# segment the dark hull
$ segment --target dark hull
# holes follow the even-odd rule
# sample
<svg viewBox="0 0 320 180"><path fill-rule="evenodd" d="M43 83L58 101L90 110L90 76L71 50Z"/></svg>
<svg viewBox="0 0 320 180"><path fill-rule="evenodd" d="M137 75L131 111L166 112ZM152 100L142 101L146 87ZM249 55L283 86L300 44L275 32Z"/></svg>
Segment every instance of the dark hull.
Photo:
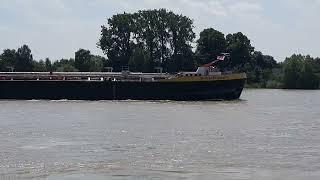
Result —
<svg viewBox="0 0 320 180"><path fill-rule="evenodd" d="M0 99L19 99L24 100L39 99L58 100L62 99L75 100L144 100L182 100L186 101L197 100L231 100L239 98L243 89L245 81L243 78L239 80L205 81L199 82L127 82L95 81L13 81L0 81Z"/></svg>

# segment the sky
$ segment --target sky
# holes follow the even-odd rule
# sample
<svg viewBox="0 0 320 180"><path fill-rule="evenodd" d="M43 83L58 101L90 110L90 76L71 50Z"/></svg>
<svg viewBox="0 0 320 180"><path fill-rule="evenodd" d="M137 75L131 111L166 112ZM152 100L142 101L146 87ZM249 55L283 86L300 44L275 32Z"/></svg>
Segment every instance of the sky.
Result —
<svg viewBox="0 0 320 180"><path fill-rule="evenodd" d="M224 33L225 34L241 32L248 36L256 50L263 52L264 54L271 55L278 61L282 61L294 53L308 54L312 56L320 56L320 50L319 46L320 40L320 23L318 23L320 18L320 0L0 0L0 51L7 48L16 49L25 44L29 45L32 51L34 58L38 60L48 57L52 60L74 57L74 52L81 48L90 50L92 54L103 55L102 51L96 45L100 36L101 26L106 24L108 18L117 13L132 12L143 9L151 9L166 8L176 13L185 15L194 20L195 31L198 35L203 29L211 27Z"/></svg>

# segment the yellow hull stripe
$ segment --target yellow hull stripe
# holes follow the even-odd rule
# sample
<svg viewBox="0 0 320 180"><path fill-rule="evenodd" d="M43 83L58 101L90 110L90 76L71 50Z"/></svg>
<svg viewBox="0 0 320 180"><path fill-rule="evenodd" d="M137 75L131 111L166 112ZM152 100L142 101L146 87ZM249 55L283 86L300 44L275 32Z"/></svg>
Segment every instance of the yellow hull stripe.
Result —
<svg viewBox="0 0 320 180"><path fill-rule="evenodd" d="M237 74L230 74L224 75L206 76L185 76L177 77L179 76L170 79L160 80L162 82L185 82L202 81L222 81L233 80L237 80L246 79L247 77L245 73L241 73Z"/></svg>

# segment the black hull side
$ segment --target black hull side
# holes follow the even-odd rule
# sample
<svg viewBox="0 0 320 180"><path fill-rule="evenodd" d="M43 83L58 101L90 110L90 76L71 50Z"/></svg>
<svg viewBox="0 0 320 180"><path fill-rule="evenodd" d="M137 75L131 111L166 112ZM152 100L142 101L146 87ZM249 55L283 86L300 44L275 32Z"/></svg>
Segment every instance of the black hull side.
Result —
<svg viewBox="0 0 320 180"><path fill-rule="evenodd" d="M0 99L18 99L25 100L38 99L59 100L63 99L74 100L143 100L182 100L186 101L197 100L228 100L239 99L243 89L245 81L243 78L238 80L205 81L194 82L128 82L94 81L0 81Z"/></svg>

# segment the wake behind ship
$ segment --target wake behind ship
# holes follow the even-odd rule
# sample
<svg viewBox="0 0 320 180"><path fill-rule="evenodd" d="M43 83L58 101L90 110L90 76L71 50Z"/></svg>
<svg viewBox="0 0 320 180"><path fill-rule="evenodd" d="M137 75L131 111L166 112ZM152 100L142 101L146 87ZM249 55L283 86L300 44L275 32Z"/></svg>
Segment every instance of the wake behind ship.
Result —
<svg viewBox="0 0 320 180"><path fill-rule="evenodd" d="M163 73L132 73L128 71L124 71L120 73L109 72L105 73L96 72L90 73L79 72L73 73L62 73L58 72L50 73L35 72L31 73L25 72L10 72L0 73L0 99L15 99L28 100L35 99L58 100L64 99L71 100L181 100L185 101L202 100L230 100L239 99L243 90L246 78L246 73L235 74L219 72L211 63L201 67L195 72L184 72L174 75Z"/></svg>

